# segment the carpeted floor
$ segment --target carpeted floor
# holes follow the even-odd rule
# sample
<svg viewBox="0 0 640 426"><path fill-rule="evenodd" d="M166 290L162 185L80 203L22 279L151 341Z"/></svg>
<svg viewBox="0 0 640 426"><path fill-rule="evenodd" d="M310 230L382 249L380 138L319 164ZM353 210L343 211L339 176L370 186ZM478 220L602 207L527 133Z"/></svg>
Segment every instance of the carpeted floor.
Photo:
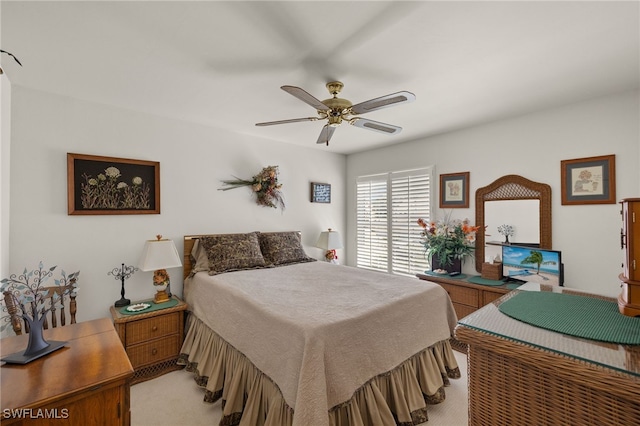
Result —
<svg viewBox="0 0 640 426"><path fill-rule="evenodd" d="M164 375L156 379L140 383L131 387L131 406L132 426L179 426L218 425L221 415L220 402L213 404L203 402L203 392L195 383L191 373L179 370ZM454 351L458 363L460 367L462 378L451 381L451 386L446 388L446 399L443 403L429 407L429 421L423 426L464 426L468 424L467 377L467 360L464 354Z"/></svg>

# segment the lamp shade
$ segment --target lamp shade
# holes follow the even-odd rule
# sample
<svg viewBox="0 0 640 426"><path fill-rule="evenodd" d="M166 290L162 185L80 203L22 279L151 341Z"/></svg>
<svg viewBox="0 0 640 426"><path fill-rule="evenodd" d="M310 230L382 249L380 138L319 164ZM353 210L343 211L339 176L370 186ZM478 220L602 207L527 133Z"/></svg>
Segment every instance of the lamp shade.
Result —
<svg viewBox="0 0 640 426"><path fill-rule="evenodd" d="M150 240L146 241L139 264L139 269L143 271L151 271L182 266L178 252L172 240L168 239L158 239L156 240Z"/></svg>
<svg viewBox="0 0 640 426"><path fill-rule="evenodd" d="M329 227L329 231L322 231L316 243L316 247L326 250L333 250L343 248L343 247L340 235L337 231L332 231Z"/></svg>

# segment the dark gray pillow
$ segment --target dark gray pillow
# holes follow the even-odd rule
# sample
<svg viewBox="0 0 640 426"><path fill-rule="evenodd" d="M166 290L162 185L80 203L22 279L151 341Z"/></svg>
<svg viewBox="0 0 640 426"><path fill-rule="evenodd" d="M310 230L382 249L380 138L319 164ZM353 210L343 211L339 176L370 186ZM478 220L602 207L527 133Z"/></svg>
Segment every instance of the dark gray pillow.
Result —
<svg viewBox="0 0 640 426"><path fill-rule="evenodd" d="M209 269L209 275L215 275L225 272L261 268L267 266L261 252L257 232L243 234L223 234L203 237L199 240L207 254Z"/></svg>
<svg viewBox="0 0 640 426"><path fill-rule="evenodd" d="M269 265L278 265L316 261L314 259L307 256L301 244L301 237L299 232L272 232L270 233L261 233L258 235L260 246L265 262Z"/></svg>

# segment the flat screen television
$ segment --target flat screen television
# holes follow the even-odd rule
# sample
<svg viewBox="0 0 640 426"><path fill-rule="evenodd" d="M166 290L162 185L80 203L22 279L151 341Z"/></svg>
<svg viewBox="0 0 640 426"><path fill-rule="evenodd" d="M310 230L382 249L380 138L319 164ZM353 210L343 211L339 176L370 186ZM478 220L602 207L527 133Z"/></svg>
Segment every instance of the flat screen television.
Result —
<svg viewBox="0 0 640 426"><path fill-rule="evenodd" d="M563 266L561 259L561 252L556 250L550 250L524 246L514 245L502 245L503 274L505 282L514 282L518 283L533 282L541 284L555 285L562 286L564 281Z"/></svg>

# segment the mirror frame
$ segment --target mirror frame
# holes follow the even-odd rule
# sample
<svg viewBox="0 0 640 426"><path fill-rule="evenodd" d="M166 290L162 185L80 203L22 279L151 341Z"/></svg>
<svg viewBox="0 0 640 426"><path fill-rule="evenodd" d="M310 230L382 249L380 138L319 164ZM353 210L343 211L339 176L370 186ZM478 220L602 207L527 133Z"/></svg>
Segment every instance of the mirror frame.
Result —
<svg viewBox="0 0 640 426"><path fill-rule="evenodd" d="M551 192L551 187L547 184L535 182L518 175L504 175L488 185L477 189L475 197L476 210L475 225L480 227L481 231L476 233L475 257L476 271L481 273L483 264L485 260L485 201L523 200L534 199L539 200L539 229L540 235L539 242L542 249L552 249Z"/></svg>

